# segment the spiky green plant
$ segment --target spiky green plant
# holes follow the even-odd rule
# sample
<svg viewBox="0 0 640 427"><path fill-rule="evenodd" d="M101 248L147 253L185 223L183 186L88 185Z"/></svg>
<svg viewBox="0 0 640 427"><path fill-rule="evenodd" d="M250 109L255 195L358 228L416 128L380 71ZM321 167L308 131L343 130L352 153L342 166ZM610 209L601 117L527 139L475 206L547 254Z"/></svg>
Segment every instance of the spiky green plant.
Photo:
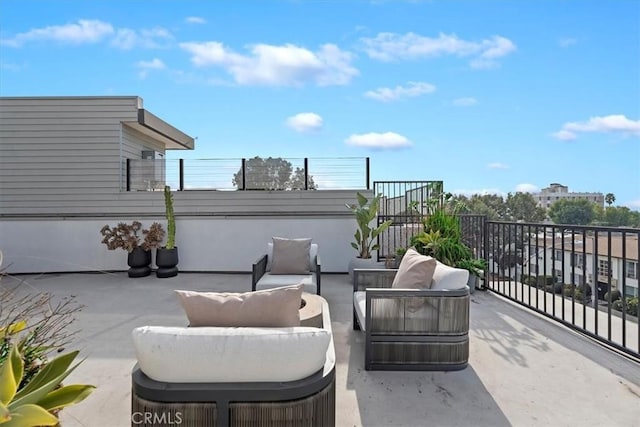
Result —
<svg viewBox="0 0 640 427"><path fill-rule="evenodd" d="M175 220L173 206L173 195L172 197L170 186L164 186L164 194L166 211L167 225L167 240L166 249L173 249L175 246Z"/></svg>
<svg viewBox="0 0 640 427"><path fill-rule="evenodd" d="M371 227L370 224L377 216L379 205L381 195L377 195L370 201L358 191L357 195L358 205L351 205L347 204L346 207L352 211L356 218L358 228L354 235L355 241L350 245L359 252L358 257L366 259L371 258L371 251L378 250L380 245L373 243L379 234L387 230L393 221L388 220L376 227Z"/></svg>
<svg viewBox="0 0 640 427"><path fill-rule="evenodd" d="M71 365L79 352L77 351L58 356L47 364L25 387L18 391L18 386L21 382L24 371L24 364L17 345L13 345L9 356L0 368L0 426L8 427L56 426L59 422L57 416L52 413L68 406L81 402L92 392L95 387L91 385L81 385L77 384L61 386L61 382L80 364Z"/></svg>

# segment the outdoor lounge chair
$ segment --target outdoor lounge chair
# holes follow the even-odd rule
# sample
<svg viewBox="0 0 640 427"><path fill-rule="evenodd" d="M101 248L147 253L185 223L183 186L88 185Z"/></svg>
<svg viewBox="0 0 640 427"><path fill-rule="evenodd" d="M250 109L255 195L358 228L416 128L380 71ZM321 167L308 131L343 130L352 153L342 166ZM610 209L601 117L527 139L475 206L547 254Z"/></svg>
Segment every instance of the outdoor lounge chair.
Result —
<svg viewBox="0 0 640 427"><path fill-rule="evenodd" d="M302 283L304 283L305 292L321 295L321 267L320 258L318 254L318 245L312 243L310 246L308 260L309 265L306 273L286 274L277 274L272 270L274 255L274 244L268 242L267 254L261 256L252 266L252 291ZM288 239L291 240L305 240L303 239ZM275 253L276 258L279 253Z"/></svg>
<svg viewBox="0 0 640 427"><path fill-rule="evenodd" d="M435 270L432 287L428 289L407 289L391 288L397 269L354 269L354 299L353 324L354 330L362 329L365 334L365 370L459 370L467 367L469 352L469 289L466 284L468 272L438 263ZM448 282L446 290L439 285L444 282ZM451 277L444 280L444 276L457 276L452 282Z"/></svg>

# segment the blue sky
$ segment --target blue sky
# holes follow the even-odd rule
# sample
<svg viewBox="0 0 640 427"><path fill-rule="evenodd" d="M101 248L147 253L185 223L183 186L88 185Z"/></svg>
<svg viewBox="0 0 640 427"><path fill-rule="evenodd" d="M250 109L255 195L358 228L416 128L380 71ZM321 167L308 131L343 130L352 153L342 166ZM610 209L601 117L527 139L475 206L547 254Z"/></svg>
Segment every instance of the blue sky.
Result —
<svg viewBox="0 0 640 427"><path fill-rule="evenodd" d="M330 157L371 157L373 180L443 179L446 190L463 193L533 191L558 181L574 191L614 192L618 204L640 209L640 2L633 0L533 1L206 1L55 1L0 0L0 96L93 95L139 95L149 110L197 139L195 152L170 153L169 158Z"/></svg>

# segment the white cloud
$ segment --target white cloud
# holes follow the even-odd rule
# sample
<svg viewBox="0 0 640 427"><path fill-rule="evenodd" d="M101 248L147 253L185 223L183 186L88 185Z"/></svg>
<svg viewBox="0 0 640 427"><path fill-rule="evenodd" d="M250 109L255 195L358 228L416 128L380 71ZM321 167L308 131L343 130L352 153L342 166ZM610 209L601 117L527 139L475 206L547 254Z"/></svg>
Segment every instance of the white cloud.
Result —
<svg viewBox="0 0 640 427"><path fill-rule="evenodd" d="M633 210L639 210L640 212L640 199L636 199L638 200L635 200L625 203L626 206Z"/></svg>
<svg viewBox="0 0 640 427"><path fill-rule="evenodd" d="M585 122L568 122L563 125L562 129L552 134L556 139L563 140L572 140L577 138L579 133L609 133L613 132L633 136L640 136L640 120L632 120L623 115L611 115L607 116L601 116L593 117Z"/></svg>
<svg viewBox="0 0 640 427"><path fill-rule="evenodd" d="M529 193L536 193L540 191L539 187L533 184L526 183L523 183L516 185L515 190L516 192Z"/></svg>
<svg viewBox="0 0 640 427"><path fill-rule="evenodd" d="M491 169L508 169L511 168L507 165L503 163L498 162L494 162L487 165L488 168Z"/></svg>
<svg viewBox="0 0 640 427"><path fill-rule="evenodd" d="M185 22L191 24L204 24L207 22L204 18L195 16L192 16L185 18Z"/></svg>
<svg viewBox="0 0 640 427"><path fill-rule="evenodd" d="M10 63L0 62L0 69L10 71L12 72L16 72L20 71L23 67L19 65L14 63Z"/></svg>
<svg viewBox="0 0 640 427"><path fill-rule="evenodd" d="M62 25L57 25L40 28L32 29L27 32L20 33L9 39L2 39L1 44L14 47L22 47L26 42L37 41L52 41L75 44L96 43L113 34L115 30L111 24L98 20L77 20L79 22Z"/></svg>
<svg viewBox="0 0 640 427"><path fill-rule="evenodd" d="M380 133L370 132L372 133L360 134L354 134L345 140L345 144L353 146L376 149L400 149L409 147L413 145L409 139L399 134L392 132Z"/></svg>
<svg viewBox="0 0 640 427"><path fill-rule="evenodd" d="M279 46L260 44L250 46L250 53L246 55L239 54L226 47L221 42L198 42L181 43L180 47L191 54L191 60L193 64L200 67L213 66L221 67L231 75L237 84L248 85L300 86L306 83L314 83L320 86L348 84L354 76L360 73L351 65L352 55L348 52L340 50L337 46L330 44L325 44L316 52L290 44Z"/></svg>
<svg viewBox="0 0 640 427"><path fill-rule="evenodd" d="M378 88L372 91L367 91L363 96L379 101L386 102L396 100L405 97L415 97L434 92L436 89L435 85L423 82L408 82L407 86L397 86L394 88Z"/></svg>
<svg viewBox="0 0 640 427"><path fill-rule="evenodd" d="M49 41L74 44L83 44L98 43L110 39L110 44L114 47L127 50L135 47L152 48L161 47L174 37L167 29L159 27L148 29L135 30L127 28L115 28L112 24L98 20L78 20L77 23L50 26L33 29L27 32L17 34L13 38L0 40L0 44L15 47L20 47L29 42L42 41Z"/></svg>
<svg viewBox="0 0 640 427"><path fill-rule="evenodd" d="M140 61L136 63L136 67L140 69L139 76L142 79L146 78L150 70L161 70L167 68L163 61L157 58L152 59L154 60L148 61Z"/></svg>
<svg viewBox="0 0 640 427"><path fill-rule="evenodd" d="M135 30L126 28L118 29L116 35L111 42L112 46L125 50L129 50L136 47L147 48L159 48L165 46L167 42L174 38L168 30L160 27L150 29Z"/></svg>
<svg viewBox="0 0 640 427"><path fill-rule="evenodd" d="M575 133L565 130L561 130L552 134L553 137L560 140L567 141L573 140L577 138L577 136Z"/></svg>
<svg viewBox="0 0 640 427"><path fill-rule="evenodd" d="M455 35L440 34L434 38L423 36L413 33L408 33L403 35L394 33L380 33L374 38L361 38L365 51L371 58L387 62L396 60L435 57L446 55L471 58L470 65L474 68L494 68L499 65L497 60L517 50L516 45L510 40L498 35L479 41L469 41L461 39Z"/></svg>
<svg viewBox="0 0 640 427"><path fill-rule="evenodd" d="M573 38L561 38L558 42L559 46L565 48L573 45L577 43L578 41L577 39Z"/></svg>
<svg viewBox="0 0 640 427"><path fill-rule="evenodd" d="M472 97L461 97L463 98L458 98L453 101L453 105L456 106L464 107L476 105L478 103L477 99L476 99Z"/></svg>
<svg viewBox="0 0 640 427"><path fill-rule="evenodd" d="M321 129L323 125L323 120L321 116L315 113L309 112L304 113L300 113L293 116L287 118L286 122L287 126L294 130L298 132L309 132L316 131Z"/></svg>

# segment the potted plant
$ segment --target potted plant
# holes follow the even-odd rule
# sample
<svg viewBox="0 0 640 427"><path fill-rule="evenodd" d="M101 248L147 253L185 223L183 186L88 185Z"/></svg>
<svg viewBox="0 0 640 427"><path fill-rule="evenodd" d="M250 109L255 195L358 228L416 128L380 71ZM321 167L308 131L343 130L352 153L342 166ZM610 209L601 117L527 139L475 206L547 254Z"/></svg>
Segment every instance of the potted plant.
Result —
<svg viewBox="0 0 640 427"><path fill-rule="evenodd" d="M176 276L178 274L178 270L177 266L179 261L178 254L178 248L175 244L175 220L173 206L173 195L172 197L170 186L165 186L164 189L165 209L167 222L167 241L165 246L157 248L156 257L156 264L158 267L156 274L158 278L167 278Z"/></svg>
<svg viewBox="0 0 640 427"><path fill-rule="evenodd" d="M128 255L127 261L130 268L128 272L129 277L144 277L149 275L151 271L150 267L151 261L151 249L156 248L162 242L164 235L164 231L161 224L154 222L149 229L142 229L142 224L138 221L134 221L130 224L122 222L113 227L106 225L99 231L103 237L102 243L106 245L108 250L123 249L127 251ZM140 234L142 234L142 241Z"/></svg>
<svg viewBox="0 0 640 427"><path fill-rule="evenodd" d="M372 268L374 263L371 252L379 249L379 245L373 243L379 234L387 230L393 221L387 220L375 228L371 224L377 217L381 194L376 195L370 202L365 196L358 192L357 197L358 204L347 204L346 207L351 210L355 216L358 227L354 235L355 241L351 243L351 246L358 251L357 257L351 259L348 267L349 277L352 277L354 268Z"/></svg>
<svg viewBox="0 0 640 427"><path fill-rule="evenodd" d="M478 280L487 268L485 260L476 258L472 250L463 242L459 219L456 215L461 206L449 203L452 196L448 193L444 198L444 203L430 205L429 214L422 219L424 229L410 238L410 244L419 252L433 257L444 264L454 267L469 270L468 285L471 291L475 290Z"/></svg>

